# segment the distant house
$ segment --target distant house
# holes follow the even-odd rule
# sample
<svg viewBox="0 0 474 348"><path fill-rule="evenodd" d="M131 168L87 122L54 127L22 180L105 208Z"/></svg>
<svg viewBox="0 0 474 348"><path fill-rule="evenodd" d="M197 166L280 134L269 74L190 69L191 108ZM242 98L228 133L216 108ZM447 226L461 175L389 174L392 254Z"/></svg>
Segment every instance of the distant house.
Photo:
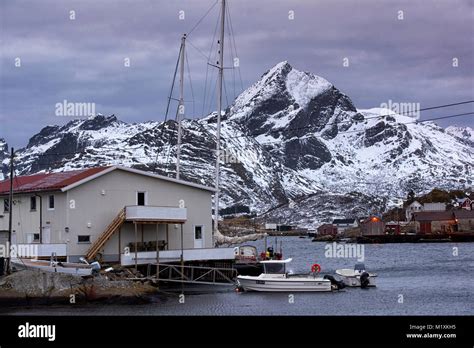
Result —
<svg viewBox="0 0 474 348"><path fill-rule="evenodd" d="M337 228L337 233L340 234L347 230L347 229L354 228L358 227L359 223L357 218L345 218L343 219L334 219L332 224L336 226Z"/></svg>
<svg viewBox="0 0 474 348"><path fill-rule="evenodd" d="M390 234L400 234L401 230L401 226L400 222L390 221L385 224L385 233Z"/></svg>
<svg viewBox="0 0 474 348"><path fill-rule="evenodd" d="M284 232L291 231L297 229L297 226L293 225L288 225L273 223L265 223L265 230L274 231L279 231Z"/></svg>
<svg viewBox="0 0 474 348"><path fill-rule="evenodd" d="M417 232L421 234L433 234L448 233L457 232L458 228L455 216L453 211L424 211L413 214L413 219L417 224Z"/></svg>
<svg viewBox="0 0 474 348"><path fill-rule="evenodd" d="M461 200L460 204L460 208L465 210L469 210L469 211L473 210L473 201L471 199L467 198L466 198L462 200Z"/></svg>
<svg viewBox="0 0 474 348"><path fill-rule="evenodd" d="M457 228L459 232L474 232L474 210L455 210L454 212L455 220L457 224Z"/></svg>
<svg viewBox="0 0 474 348"><path fill-rule="evenodd" d="M323 224L317 228L318 235L336 235L338 232L337 226L336 226L333 224Z"/></svg>
<svg viewBox="0 0 474 348"><path fill-rule="evenodd" d="M384 234L384 226L385 226L383 222L380 218L373 216L372 216L363 221L360 226L361 234L362 235L364 236L369 235L380 235Z"/></svg>
<svg viewBox="0 0 474 348"><path fill-rule="evenodd" d="M417 201L414 201L407 207L405 212L406 216L406 221L410 221L412 218L413 213L423 211L423 205Z"/></svg>
<svg viewBox="0 0 474 348"><path fill-rule="evenodd" d="M440 202L435 202L431 203L424 203L423 208L422 210L425 211L446 211L446 203Z"/></svg>
<svg viewBox="0 0 474 348"><path fill-rule="evenodd" d="M267 230L276 231L277 229L277 224L275 223L265 223L265 230Z"/></svg>

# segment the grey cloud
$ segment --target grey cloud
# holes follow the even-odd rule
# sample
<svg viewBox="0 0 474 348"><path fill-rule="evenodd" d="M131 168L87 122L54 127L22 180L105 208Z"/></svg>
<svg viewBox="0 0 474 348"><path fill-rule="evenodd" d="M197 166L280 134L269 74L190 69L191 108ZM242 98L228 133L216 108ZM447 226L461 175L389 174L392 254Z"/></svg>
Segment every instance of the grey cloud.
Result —
<svg viewBox="0 0 474 348"><path fill-rule="evenodd" d="M53 116L54 104L65 99L72 101L91 101L97 103L98 111L104 114L114 113L121 119L132 122L162 119L182 32L187 32L215 1L211 0L149 1L108 0L102 1L45 1L21 0L0 2L1 29L0 74L0 137L5 137L11 145L23 146L29 137L47 124L63 123L67 120ZM474 95L474 47L473 30L474 16L472 1L405 0L393 1L366 0L362 1L336 0L332 1L230 0L229 4L241 66L244 89L256 81L266 70L279 61L287 60L296 68L323 76L349 96L359 108L375 107L389 100L421 103L421 107L472 99ZM200 53L188 44L188 50L195 100L196 117L201 115L206 63ZM217 6L188 39L207 55L217 19ZM471 105L425 114L429 116L471 111ZM466 117L443 122L439 124L473 125L473 118ZM14 57L22 57L22 68L14 68ZM131 68L124 67L122 60L128 56L131 60ZM459 58L460 66L453 69L451 62L453 57ZM69 10L76 10L76 21L69 21ZM351 64L349 68L342 67L343 57L348 57ZM185 10L186 20L178 20L179 10ZM405 20L397 20L398 10L404 11ZM295 20L288 20L288 10L294 10ZM232 90L228 73L228 93ZM185 94L190 98L191 92L188 86Z"/></svg>

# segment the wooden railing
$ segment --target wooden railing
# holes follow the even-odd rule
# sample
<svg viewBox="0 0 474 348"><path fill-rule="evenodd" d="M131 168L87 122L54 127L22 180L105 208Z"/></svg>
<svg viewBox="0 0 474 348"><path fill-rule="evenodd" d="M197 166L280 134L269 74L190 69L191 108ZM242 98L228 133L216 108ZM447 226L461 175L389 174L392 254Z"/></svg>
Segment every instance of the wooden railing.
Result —
<svg viewBox="0 0 474 348"><path fill-rule="evenodd" d="M233 268L201 267L203 266L183 266L175 264L159 264L159 275L149 277L160 281L184 283L196 283L212 285L235 285L235 280L237 276L237 270Z"/></svg>
<svg viewBox="0 0 474 348"><path fill-rule="evenodd" d="M124 207L120 211L113 221L109 224L102 234L99 237L91 246L87 252L86 257L87 260L93 260L99 251L112 236L120 227L124 223L126 215Z"/></svg>

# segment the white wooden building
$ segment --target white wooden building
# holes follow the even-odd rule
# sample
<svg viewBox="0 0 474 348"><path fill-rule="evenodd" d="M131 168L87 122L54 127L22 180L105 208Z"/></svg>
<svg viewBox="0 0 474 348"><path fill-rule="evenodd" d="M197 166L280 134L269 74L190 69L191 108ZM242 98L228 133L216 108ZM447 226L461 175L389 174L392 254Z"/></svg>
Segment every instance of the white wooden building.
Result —
<svg viewBox="0 0 474 348"><path fill-rule="evenodd" d="M54 252L59 256L73 262L84 256L90 260L95 259L112 262L120 261L124 264L138 263L147 263L150 256L160 253L160 262L173 261L180 258L182 252L186 260L215 259L230 259L234 257L232 248L213 249L212 198L215 189L201 185L124 167L113 166L54 173L42 173L29 176L19 176L14 179L13 218L12 244L38 244L40 257L48 257ZM9 181L5 180L0 183L0 196L2 204L0 208L0 239L8 230L9 203L8 199Z"/></svg>

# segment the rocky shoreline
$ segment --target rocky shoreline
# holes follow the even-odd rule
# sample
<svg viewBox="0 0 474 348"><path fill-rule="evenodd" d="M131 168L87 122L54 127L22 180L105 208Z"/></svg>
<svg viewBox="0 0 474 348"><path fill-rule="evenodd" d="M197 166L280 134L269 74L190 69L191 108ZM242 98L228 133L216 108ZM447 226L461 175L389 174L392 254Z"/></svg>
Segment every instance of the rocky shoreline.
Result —
<svg viewBox="0 0 474 348"><path fill-rule="evenodd" d="M142 304L151 302L152 297L158 293L158 287L150 281L136 281L120 279L112 280L107 274L99 274L86 278L66 274L42 272L38 270L22 270L0 278L0 307L39 305L68 304L73 305L99 302L103 304Z"/></svg>

